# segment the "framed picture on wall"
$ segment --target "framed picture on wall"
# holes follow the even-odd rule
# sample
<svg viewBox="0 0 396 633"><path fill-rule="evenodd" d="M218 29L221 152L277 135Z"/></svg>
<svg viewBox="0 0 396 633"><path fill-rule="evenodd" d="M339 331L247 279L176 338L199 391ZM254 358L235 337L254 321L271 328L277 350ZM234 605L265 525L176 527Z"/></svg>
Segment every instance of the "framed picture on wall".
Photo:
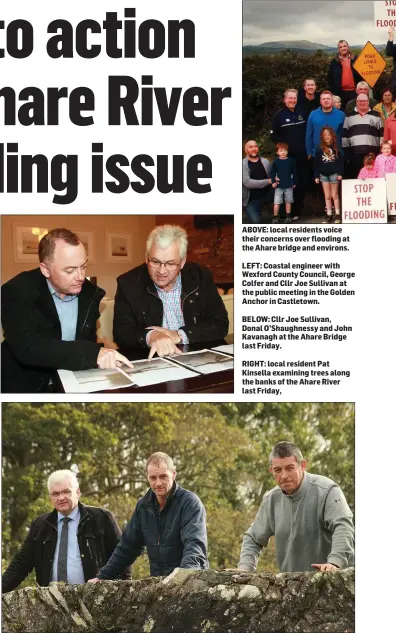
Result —
<svg viewBox="0 0 396 633"><path fill-rule="evenodd" d="M82 230L76 229L72 228L74 229L69 229L73 232L76 233L83 244L87 253L88 259L88 263L95 263L94 250L94 236L93 232L89 232Z"/></svg>
<svg viewBox="0 0 396 633"><path fill-rule="evenodd" d="M114 233L106 232L106 258L107 262L122 263L131 261L131 235L123 233Z"/></svg>
<svg viewBox="0 0 396 633"><path fill-rule="evenodd" d="M31 227L13 225L13 242L14 262L19 263L29 262L39 264L38 253L38 247L40 239L49 232L47 228L37 227L29 226Z"/></svg>

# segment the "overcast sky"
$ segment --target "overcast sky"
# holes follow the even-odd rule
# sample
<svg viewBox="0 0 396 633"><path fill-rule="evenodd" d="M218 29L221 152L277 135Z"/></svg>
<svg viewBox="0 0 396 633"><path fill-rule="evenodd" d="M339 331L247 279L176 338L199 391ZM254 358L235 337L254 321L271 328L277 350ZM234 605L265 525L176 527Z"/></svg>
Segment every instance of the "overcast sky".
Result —
<svg viewBox="0 0 396 633"><path fill-rule="evenodd" d="M280 40L306 40L319 44L335 46L340 39L346 39L351 45L364 43L369 40L374 44L385 44L387 40L387 30L383 29L383 36L374 27L374 0L345 0L341 1L330 0L326 2L311 0L302 1L298 0L278 0L274 1L260 0L243 0L244 45L251 45Z"/></svg>

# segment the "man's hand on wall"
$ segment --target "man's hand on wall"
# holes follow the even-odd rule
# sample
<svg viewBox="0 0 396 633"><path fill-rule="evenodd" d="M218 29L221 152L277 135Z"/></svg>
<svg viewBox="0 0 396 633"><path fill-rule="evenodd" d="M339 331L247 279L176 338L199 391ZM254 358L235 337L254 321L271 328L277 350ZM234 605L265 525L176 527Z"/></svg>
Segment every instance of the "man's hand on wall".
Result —
<svg viewBox="0 0 396 633"><path fill-rule="evenodd" d="M337 571L338 569L338 567L332 564L328 563L324 564L313 564L310 566L317 569L320 571Z"/></svg>

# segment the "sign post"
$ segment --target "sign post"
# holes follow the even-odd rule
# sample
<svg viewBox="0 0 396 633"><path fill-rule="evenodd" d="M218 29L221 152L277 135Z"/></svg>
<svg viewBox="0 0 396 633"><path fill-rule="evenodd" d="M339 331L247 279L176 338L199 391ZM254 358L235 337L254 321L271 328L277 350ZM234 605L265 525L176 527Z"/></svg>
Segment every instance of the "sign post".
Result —
<svg viewBox="0 0 396 633"><path fill-rule="evenodd" d="M386 183L385 178L378 178L365 180L359 179L342 181L342 222L346 224L361 223L387 223L387 202Z"/></svg>
<svg viewBox="0 0 396 633"><path fill-rule="evenodd" d="M386 61L371 42L367 42L360 54L353 65L356 71L357 71L372 89L386 66Z"/></svg>

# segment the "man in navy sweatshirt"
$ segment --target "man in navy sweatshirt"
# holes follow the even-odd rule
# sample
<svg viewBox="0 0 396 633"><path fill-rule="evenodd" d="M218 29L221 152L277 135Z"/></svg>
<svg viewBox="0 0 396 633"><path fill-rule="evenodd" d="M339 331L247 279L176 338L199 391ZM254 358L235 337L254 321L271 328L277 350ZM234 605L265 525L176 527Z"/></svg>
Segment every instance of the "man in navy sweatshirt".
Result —
<svg viewBox="0 0 396 633"><path fill-rule="evenodd" d="M277 143L276 148L278 157L273 163L271 167L271 176L272 186L275 190L274 201L274 210L273 223L279 223L279 217L278 217L280 205L284 200L286 208L286 223L291 223L291 206L293 202L293 190L296 186L297 180L296 164L293 158L288 157L288 147L287 143Z"/></svg>
<svg viewBox="0 0 396 633"><path fill-rule="evenodd" d="M207 549L206 511L198 495L183 488L176 483L176 471L172 458L163 452L156 452L149 457L146 463L147 480L151 489L138 501L132 516L123 533L120 541L107 562L99 571L97 577L88 581L92 583L102 580L113 580L146 549L150 565L150 576L167 576L176 568L204 570L208 568ZM126 566L122 561L130 561Z"/></svg>
<svg viewBox="0 0 396 633"><path fill-rule="evenodd" d="M306 188L309 181L309 168L308 161L305 149L306 117L302 109L297 105L298 91L294 89L287 89L284 94L284 101L285 107L278 111L275 115L272 122L271 138L276 143L287 143L289 156L295 160L298 179L298 184L294 193L294 209L293 207L294 220L298 219L298 215L302 212Z"/></svg>

